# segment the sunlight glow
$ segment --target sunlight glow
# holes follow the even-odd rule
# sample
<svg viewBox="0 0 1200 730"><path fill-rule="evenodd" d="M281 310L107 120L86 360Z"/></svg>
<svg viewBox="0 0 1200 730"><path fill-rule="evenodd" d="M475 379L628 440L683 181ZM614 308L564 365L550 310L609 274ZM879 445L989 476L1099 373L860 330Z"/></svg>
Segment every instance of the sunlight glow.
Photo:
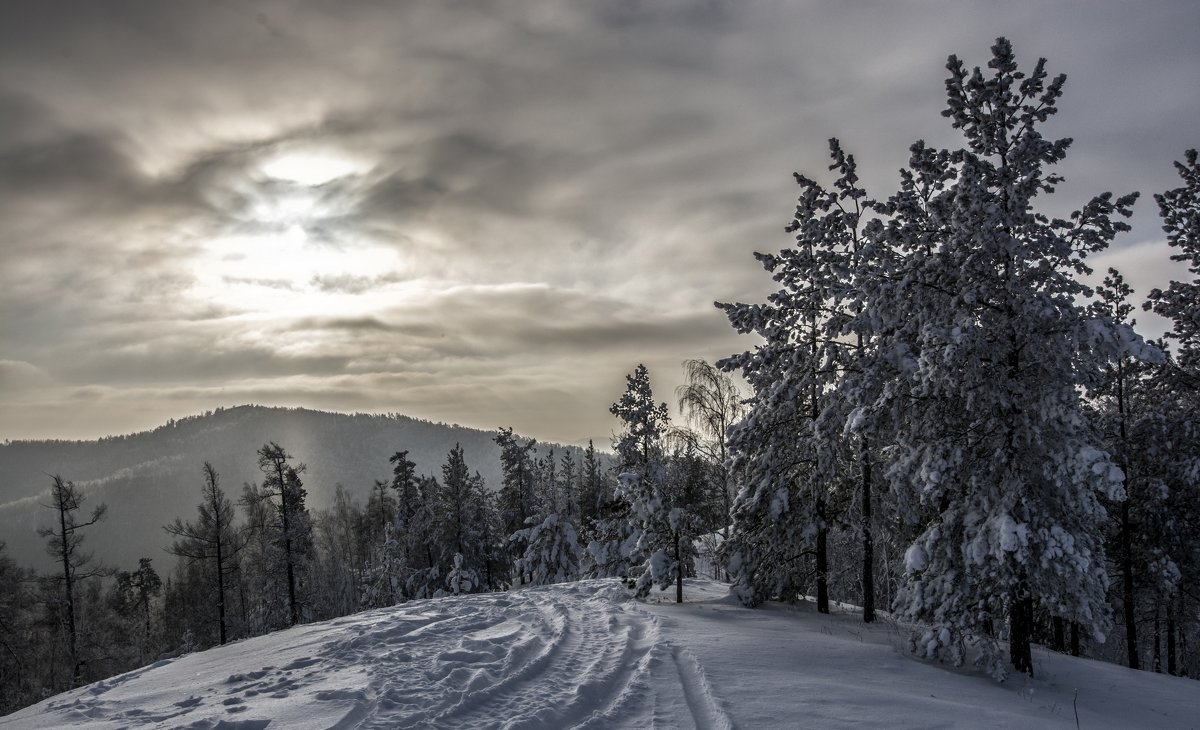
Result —
<svg viewBox="0 0 1200 730"><path fill-rule="evenodd" d="M208 302L233 306L255 317L265 317L349 314L379 306L374 295L330 289L321 287L321 280L358 277L369 279L397 269L401 263L396 252L389 247L368 242L342 248L311 240L303 225L296 223L271 233L235 234L213 239L208 244L203 259L196 264L193 295Z"/></svg>
<svg viewBox="0 0 1200 730"><path fill-rule="evenodd" d="M349 157L326 150L292 150L282 152L264 162L259 168L262 173L274 179L311 187L316 187L341 178L365 172L367 167L360 162Z"/></svg>

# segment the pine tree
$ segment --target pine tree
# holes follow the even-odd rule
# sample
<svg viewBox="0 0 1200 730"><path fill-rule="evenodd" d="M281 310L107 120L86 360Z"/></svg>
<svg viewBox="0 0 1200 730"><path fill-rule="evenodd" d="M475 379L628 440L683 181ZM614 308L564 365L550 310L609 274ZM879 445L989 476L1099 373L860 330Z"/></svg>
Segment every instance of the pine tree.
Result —
<svg viewBox="0 0 1200 730"><path fill-rule="evenodd" d="M523 440L509 428L500 428L494 440L500 446L503 481L498 494L498 504L510 560L515 562L524 554L526 546L523 542L528 521L537 515L541 506L535 481L535 452L536 442L532 439ZM524 583L528 576L518 572L516 579Z"/></svg>
<svg viewBox="0 0 1200 730"><path fill-rule="evenodd" d="M603 505L610 498L604 488L604 481L602 477L602 471L593 441L589 439L580 468L580 496L579 501L581 513L580 522L581 526L586 532L590 533Z"/></svg>
<svg viewBox="0 0 1200 730"><path fill-rule="evenodd" d="M534 515L537 507L537 501L534 483L533 464L536 441L532 439L523 440L509 427L499 429L494 441L500 446L502 467L504 478L499 493L499 504L506 531L510 534L524 528L528 518Z"/></svg>
<svg viewBox="0 0 1200 730"><path fill-rule="evenodd" d="M615 444L620 470L615 497L607 506L607 514L598 522L596 538L587 546L595 574L627 578L641 596L653 585L665 586L677 581L681 597L684 561L672 559L671 555L680 555L684 511L682 505L670 504L667 499L667 471L665 462L664 439L669 428L669 417L666 404L655 402L647 368L641 364L627 377L626 389L609 411L623 423Z"/></svg>
<svg viewBox="0 0 1200 730"><path fill-rule="evenodd" d="M579 508L569 481L560 480L555 466L554 454L552 450L547 458L539 463L539 469L542 494L539 512L528 520L526 528L515 533L510 539L515 543L523 546L523 552L514 565L518 574L527 577L528 582L534 585L544 585L576 580L579 576L583 550L580 548L578 523ZM565 471L573 475L574 469L573 460L568 460L569 452L564 457L564 465L569 465Z"/></svg>
<svg viewBox="0 0 1200 730"><path fill-rule="evenodd" d="M848 337L862 333L862 261L863 212L872 207L858 186L854 158L843 151L837 139L830 140L831 169L840 173L831 190L800 174L794 175L801 189L793 219L786 230L795 235L796 244L774 255L755 254L781 288L761 304L719 304L739 333L757 332L765 342L754 349L716 363L721 370L740 370L753 390L746 417L728 430L732 467L747 484L734 506L735 531L723 548L740 598L750 606L772 597L792 599L815 583L818 611L828 612L828 508L844 464L842 426L857 399L847 396L833 398L853 359ZM869 454L864 437L860 439L863 474L864 520L869 520ZM864 522L864 566L871 562L869 524ZM860 336L858 360L866 355ZM864 595L869 597L871 586L864 584ZM804 569L811 556L813 569Z"/></svg>
<svg viewBox="0 0 1200 730"><path fill-rule="evenodd" d="M179 518L163 529L177 539L167 552L192 561L211 561L213 580L213 596L217 610L218 634L219 643L223 645L227 641L226 592L230 573L236 564L236 556L242 545L233 526L235 515L233 506L219 485L219 475L209 461L202 466L204 482L202 489L202 501L198 508L199 515L196 522L185 523Z"/></svg>
<svg viewBox="0 0 1200 730"><path fill-rule="evenodd" d="M1174 343L1177 372L1184 380L1184 386L1193 391L1200 390L1200 164L1196 149L1186 151L1184 163L1175 162L1175 168L1184 182L1183 186L1155 195L1168 244L1179 252L1171 255L1173 261L1186 262L1194 280L1187 282L1172 281L1166 290L1153 289L1145 306L1161 316L1171 319L1174 327L1165 337Z"/></svg>
<svg viewBox="0 0 1200 730"><path fill-rule="evenodd" d="M938 152L916 143L899 192L887 203L889 243L904 255L894 271L881 274L866 299L866 315L880 333L879 364L894 376L867 418L893 417L896 445L885 477L899 496L903 515L921 531L905 554L909 581L896 602L901 617L932 626L915 644L928 657L946 652L960 663L965 640L978 641L983 661L998 678L1005 674L992 628L1007 616L1011 663L1019 672L1033 673L1030 648L1035 605L1104 639L1109 624L1101 527L1106 517L1098 496L1118 497L1123 475L1088 426L1079 392L1102 381L1104 365L1122 354L1154 356L1128 328L1090 314L1078 301L1090 292L1076 277L1088 272L1083 260L1129 226L1115 218L1128 215L1135 196L1099 195L1067 220L1051 219L1033 209L1039 195L1051 193L1060 178L1044 170L1064 158L1071 140L1045 140L1038 128L1055 110L1066 77L1049 78L1042 59L1029 75L1019 71L1009 42L1001 37L993 47L989 71L968 71L957 57L950 56L946 115L967 139L965 149Z"/></svg>
<svg viewBox="0 0 1200 730"><path fill-rule="evenodd" d="M142 647L149 646L151 638L151 601L162 592L162 581L152 566L150 558L140 558L138 570L132 572L118 571L113 591L119 599L119 612L126 615L137 613L143 622L143 631L139 641ZM145 649L143 648L139 661L145 659Z"/></svg>
<svg viewBox="0 0 1200 730"><path fill-rule="evenodd" d="M1135 474L1132 470L1129 436L1135 416L1132 412L1133 393L1137 390L1135 363L1128 355L1122 354L1105 369L1106 377L1093 394L1108 397L1096 421L1100 424L1108 443L1108 447L1123 475L1120 499L1116 506L1118 518L1115 554L1120 557L1121 602L1127 652L1127 665L1134 670L1140 665L1137 644L1133 522ZM1102 285L1096 288L1097 299L1093 303L1093 310L1097 315L1131 327L1136 323L1129 317L1134 308L1128 302L1132 290L1118 271L1110 268Z"/></svg>
<svg viewBox="0 0 1200 730"><path fill-rule="evenodd" d="M397 451L389 458L389 462L393 464L393 479L390 485L395 492L396 512L397 518L403 529L408 527L421 500L418 491L418 479L415 470L416 466L414 462L408 459L409 451Z"/></svg>
<svg viewBox="0 0 1200 730"><path fill-rule="evenodd" d="M1137 535L1162 553L1148 554L1146 577L1155 589L1156 604L1165 603L1167 668L1172 674L1186 671L1176 652L1176 632L1200 642L1196 617L1200 598L1200 501L1195 474L1200 473L1200 433L1194 415L1200 403L1200 202L1200 164L1196 149L1186 151L1184 162L1174 165L1184 184L1155 196L1168 244L1176 250L1171 259L1187 263L1191 281L1172 281L1167 289L1154 289L1143 307L1172 320L1172 330L1165 335L1173 350L1166 364L1155 373L1148 396L1147 415L1137 423L1130 451L1148 478L1146 496L1158 498L1156 510L1148 509L1137 527Z"/></svg>
<svg viewBox="0 0 1200 730"><path fill-rule="evenodd" d="M282 559L286 580L289 625L300 623L302 616L302 597L299 590L303 572L312 548L311 523L305 504L306 493L299 475L307 469L303 463L293 466L289 463L292 458L278 443L270 442L258 450L258 465L264 476L260 496L269 500L279 499L278 505L271 501L278 519L275 537L282 551Z"/></svg>
<svg viewBox="0 0 1200 730"><path fill-rule="evenodd" d="M452 554L465 555L468 551L468 546L475 547L475 537L469 508L474 492L471 481L471 477L461 445L456 443L447 456L447 462L442 466L441 515L439 521L443 527L444 534L441 541L445 549Z"/></svg>

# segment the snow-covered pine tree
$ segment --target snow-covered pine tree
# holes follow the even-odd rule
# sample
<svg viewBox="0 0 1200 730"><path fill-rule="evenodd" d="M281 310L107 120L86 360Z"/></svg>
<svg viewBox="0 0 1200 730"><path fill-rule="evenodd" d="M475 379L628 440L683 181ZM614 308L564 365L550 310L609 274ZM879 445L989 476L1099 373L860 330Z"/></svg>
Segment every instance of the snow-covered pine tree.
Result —
<svg viewBox="0 0 1200 730"><path fill-rule="evenodd" d="M504 541L505 536L495 494L488 489L482 476L477 473L472 481L475 496L473 502L474 510L473 519L478 531L480 567L479 572L481 590L487 591L500 590L506 585L510 574L510 563Z"/></svg>
<svg viewBox="0 0 1200 730"><path fill-rule="evenodd" d="M448 573L446 582L450 595L461 595L473 592L480 582L476 571L464 566L464 559L462 553L454 553L451 569Z"/></svg>
<svg viewBox="0 0 1200 730"><path fill-rule="evenodd" d="M1121 469L1123 476L1120 498L1116 505L1115 550L1110 550L1110 556L1118 557L1121 580L1121 599L1128 667L1139 669L1137 642L1133 520L1134 502L1143 502L1135 486L1139 482L1132 466L1129 432L1136 418L1135 404L1136 394L1143 390L1138 382L1140 367L1127 355L1121 354L1105 369L1106 377L1092 392L1093 396L1102 398L1093 421L1100 427L1108 449ZM1136 323L1129 317L1134 308L1127 302L1132 291L1118 270L1110 268L1102 285L1095 288L1096 298L1091 307L1097 315L1131 327Z"/></svg>
<svg viewBox="0 0 1200 730"><path fill-rule="evenodd" d="M456 443L442 468L443 478L438 498L436 523L441 527L435 552L439 554L438 561L456 560L459 574L457 586L462 593L467 584L460 579L469 575L474 576L470 583L471 588L491 588L491 581L484 583L483 576L495 577L495 571L487 562L495 559L493 541L493 502L479 473L470 474L461 445Z"/></svg>
<svg viewBox="0 0 1200 730"><path fill-rule="evenodd" d="M738 332L759 334L765 342L755 348L716 363L724 371L740 370L753 391L746 417L728 429L730 464L745 484L734 505L734 532L722 549L740 598L749 606L770 598L792 599L815 585L819 611L828 612L827 508L839 474L842 424L847 416L847 398L830 399L852 360L851 336L865 319L851 319L848 307L858 316L862 303L858 261L866 255L858 250L866 194L858 187L855 163L835 139L831 139L831 169L840 173L831 190L800 174L794 176L801 188L793 220L785 229L795 235L796 244L775 254L755 254L781 288L761 304L718 304Z"/></svg>
<svg viewBox="0 0 1200 730"><path fill-rule="evenodd" d="M1137 537L1150 541L1169 563L1155 559L1145 575L1157 587L1155 600L1165 605L1166 671L1194 676L1200 667L1195 657L1177 652L1177 633L1185 645L1200 643L1200 539L1200 440L1200 425L1194 417L1200 405L1200 163L1195 149L1186 151L1184 162L1174 164L1184 184L1155 196L1169 245L1178 250L1171 259L1187 263L1192 281L1172 281L1166 290L1154 289L1144 307L1172 320L1172 330L1165 336L1174 351L1165 366L1154 374L1146 415L1134 427L1130 450L1148 480L1148 495L1161 498L1160 510L1138 522Z"/></svg>
<svg viewBox="0 0 1200 730"><path fill-rule="evenodd" d="M440 492L439 517L438 521L442 528L442 534L439 541L443 550L451 556L458 555L465 560L469 548L474 548L477 543L470 504L474 496L474 491L469 470L461 444L456 443L448 454L446 463L442 467L442 488Z"/></svg>
<svg viewBox="0 0 1200 730"><path fill-rule="evenodd" d="M408 572L405 584L405 597L412 599L429 598L438 595L442 590L443 560L438 538L442 531L441 486L433 476L423 476L417 479L418 503L412 514L410 522L401 538L406 541L406 550L408 558Z"/></svg>
<svg viewBox="0 0 1200 730"><path fill-rule="evenodd" d="M930 626L914 643L926 657L947 653L957 662L964 658L964 642L977 641L981 661L1000 679L1006 674L993 629L1007 617L1011 662L1019 672L1033 673L1030 645L1035 604L1052 616L1077 623L1102 640L1109 627L1102 528L1106 516L1098 496L1119 496L1122 474L1086 422L1079 390L1101 382L1104 365L1123 353L1144 357L1153 352L1128 328L1091 315L1078 300L1091 292L1077 278L1087 272L1085 257L1106 247L1115 234L1129 228L1115 217L1128 215L1135 196L1098 195L1067 220L1051 219L1033 209L1038 195L1051 193L1061 178L1044 170L1064 158L1071 140L1044 140L1039 127L1055 110L1066 77L1049 79L1042 59L1028 75L1018 69L1010 42L1002 38L994 44L988 70L968 71L955 55L948 60L946 115L966 138L966 148L939 152L915 143L901 191L887 203L889 242L905 255L893 274L881 275L865 300L867 317L880 334L880 365L898 373L864 417L893 416L896 444L886 476L905 515L921 532L905 553L909 581L896 600L900 617Z"/></svg>
<svg viewBox="0 0 1200 730"><path fill-rule="evenodd" d="M516 561L516 573L526 577L527 582L533 585L544 585L573 581L579 578L581 550L579 543L577 529L568 511L553 510L540 517L531 517L529 527L513 535L512 539L517 540L524 546L524 554Z"/></svg>
<svg viewBox="0 0 1200 730"><path fill-rule="evenodd" d="M627 376L627 389L609 410L624 423L615 445L620 464L616 499L611 502L609 514L598 522L597 538L587 548L594 562L608 571L634 581L638 595L645 596L653 585L665 588L676 583L678 600L682 602L682 579L691 562L691 518L687 506L676 499L681 493L671 493L663 439L669 430L669 417L666 404L655 402L647 369L640 363L633 374Z"/></svg>
<svg viewBox="0 0 1200 730"><path fill-rule="evenodd" d="M617 473L632 473L642 477L662 478L662 442L669 420L666 403L655 404L647 369L640 363L634 373L626 376L627 382L625 393L610 407L610 412L621 420L624 426L614 446L618 457ZM630 495L623 490L619 479L617 487L601 501L591 531L591 539L588 545L588 573L595 577L617 577L635 581L645 557L639 549L640 532L637 516L632 512Z"/></svg>
<svg viewBox="0 0 1200 730"><path fill-rule="evenodd" d="M541 493L539 514L529 518L526 528L513 534L509 540L525 548L515 564L516 572L535 586L572 581L579 578L582 552L579 542L578 522L579 508L570 483L559 480L553 450L546 459L538 461L539 485ZM571 463L570 473L573 477L573 461L567 462L568 451L563 463Z"/></svg>
<svg viewBox="0 0 1200 730"><path fill-rule="evenodd" d="M1176 162L1175 166L1185 185L1155 195L1168 244L1179 251L1171 256L1172 260L1186 262L1193 279L1189 282L1172 281L1166 290L1154 288L1145 307L1173 321L1173 328L1165 337L1174 344L1174 359L1184 380L1183 386L1194 391L1200 391L1200 163L1196 149L1185 152L1185 163Z"/></svg>

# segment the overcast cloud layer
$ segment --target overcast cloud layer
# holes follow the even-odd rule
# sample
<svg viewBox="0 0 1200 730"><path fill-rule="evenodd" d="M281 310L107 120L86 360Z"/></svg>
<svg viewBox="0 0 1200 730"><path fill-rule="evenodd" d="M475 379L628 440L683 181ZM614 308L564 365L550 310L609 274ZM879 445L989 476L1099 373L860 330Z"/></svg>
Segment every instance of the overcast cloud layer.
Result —
<svg viewBox="0 0 1200 730"><path fill-rule="evenodd" d="M659 398L669 400L685 357L717 358L753 344L733 333L711 302L762 298L771 283L750 254L787 245L796 169L825 180L826 139L840 136L875 195L890 193L913 140L952 145L956 135L940 115L947 54L984 64L995 36L1009 36L1026 68L1045 55L1052 73L1068 73L1067 91L1049 132L1076 139L1050 212L1062 214L1102 190L1143 192L1132 232L1095 265L1119 264L1140 293L1167 283L1172 271L1149 194L1178 185L1171 163L1199 143L1200 3L1192 2L539 2L504 3L265 2L11 3L0 4L0 438L89 437L136 430L213 407L251 402L342 410L388 411L488 428L504 425L547 440L606 442L614 424L606 409L637 362L649 364ZM1164 325L1145 317L1149 335Z"/></svg>

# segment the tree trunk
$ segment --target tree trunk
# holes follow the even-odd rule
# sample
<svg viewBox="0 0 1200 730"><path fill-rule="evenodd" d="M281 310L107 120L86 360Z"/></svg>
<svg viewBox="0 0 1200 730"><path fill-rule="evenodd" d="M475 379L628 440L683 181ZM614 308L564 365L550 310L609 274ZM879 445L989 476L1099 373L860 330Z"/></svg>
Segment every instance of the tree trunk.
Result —
<svg viewBox="0 0 1200 730"><path fill-rule="evenodd" d="M823 498L818 498L816 506L816 513L819 524L817 536L816 551L817 611L828 615L829 611L828 581L827 526L825 522L825 502Z"/></svg>
<svg viewBox="0 0 1200 730"><path fill-rule="evenodd" d="M874 573L873 569L874 553L872 526L871 463L868 439L864 436L861 440L861 452L860 456L862 471L861 477L862 503L862 603L864 623L872 623L875 619Z"/></svg>
<svg viewBox="0 0 1200 730"><path fill-rule="evenodd" d="M217 601L219 625L219 645L225 645L227 638L226 627L224 579L222 546L220 533L221 527L218 517L217 528L216 551L216 571L218 601Z"/></svg>
<svg viewBox="0 0 1200 730"><path fill-rule="evenodd" d="M1166 642L1167 656L1167 673L1171 675L1177 675L1176 632L1174 602L1174 595L1168 599L1166 612L1167 622L1166 628L1167 632Z"/></svg>
<svg viewBox="0 0 1200 730"><path fill-rule="evenodd" d="M295 582L289 524L287 499L285 495L282 499L283 505L281 511L284 536L284 545L289 605L290 625L298 624L298 609L296 601Z"/></svg>
<svg viewBox="0 0 1200 730"><path fill-rule="evenodd" d="M1080 656L1080 640L1079 625L1075 622L1071 622L1070 627L1070 655L1076 657Z"/></svg>
<svg viewBox="0 0 1200 730"><path fill-rule="evenodd" d="M58 507L60 522L60 554L63 570L65 603L66 607L70 658L72 668L69 687L74 688L81 678L81 668L78 656L75 617L73 599L73 581L70 563L70 553L67 528L65 519L67 510L60 494L58 501Z"/></svg>
<svg viewBox="0 0 1200 730"><path fill-rule="evenodd" d="M1123 612L1127 647L1127 665L1133 669L1140 669L1137 645L1135 607L1135 594L1133 572L1131 524L1129 496L1127 494L1121 508L1120 537L1122 553Z"/></svg>
<svg viewBox="0 0 1200 730"><path fill-rule="evenodd" d="M1053 640L1052 650L1063 653L1066 649L1065 632L1064 620L1060 617L1056 616L1052 618Z"/></svg>
<svg viewBox="0 0 1200 730"><path fill-rule="evenodd" d="M1010 656L1013 667L1018 671L1033 676L1031 643L1033 608L1033 602L1026 582L1023 577L1018 582L1013 592L1010 608Z"/></svg>
<svg viewBox="0 0 1200 730"><path fill-rule="evenodd" d="M676 603L683 603L683 579L684 567L681 552L681 545L680 534L676 531L675 538L675 556L677 565L676 596Z"/></svg>
<svg viewBox="0 0 1200 730"><path fill-rule="evenodd" d="M1161 635L1160 631L1161 627L1160 618L1161 615L1159 603L1156 600L1153 630L1153 648L1152 667L1154 672L1158 673L1162 673L1161 650Z"/></svg>

